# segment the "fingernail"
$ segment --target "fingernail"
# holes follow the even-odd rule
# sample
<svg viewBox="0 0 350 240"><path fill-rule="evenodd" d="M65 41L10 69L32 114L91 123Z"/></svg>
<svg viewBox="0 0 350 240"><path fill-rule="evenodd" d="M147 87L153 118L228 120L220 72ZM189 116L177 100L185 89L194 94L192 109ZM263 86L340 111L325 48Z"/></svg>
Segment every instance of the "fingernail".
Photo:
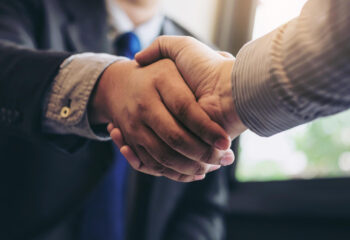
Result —
<svg viewBox="0 0 350 240"><path fill-rule="evenodd" d="M197 181L203 180L206 176L207 175L198 175L194 177L194 180Z"/></svg>
<svg viewBox="0 0 350 240"><path fill-rule="evenodd" d="M228 139L225 138L222 138L218 139L215 143L215 147L219 149L220 150L228 150L226 149L230 146L229 145Z"/></svg>
<svg viewBox="0 0 350 240"><path fill-rule="evenodd" d="M221 165L214 165L210 167L208 171L208 172L212 172L217 170L221 168Z"/></svg>
<svg viewBox="0 0 350 240"><path fill-rule="evenodd" d="M220 163L222 166L226 166L231 165L234 161L234 156L233 152L229 151L231 152L226 153L221 160Z"/></svg>

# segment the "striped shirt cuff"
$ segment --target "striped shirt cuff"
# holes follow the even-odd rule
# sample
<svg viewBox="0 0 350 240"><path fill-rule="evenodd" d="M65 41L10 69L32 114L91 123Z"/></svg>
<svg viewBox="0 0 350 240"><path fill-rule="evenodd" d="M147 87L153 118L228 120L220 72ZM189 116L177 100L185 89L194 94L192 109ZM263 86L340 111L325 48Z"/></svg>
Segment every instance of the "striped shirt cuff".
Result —
<svg viewBox="0 0 350 240"><path fill-rule="evenodd" d="M109 136L104 132L98 133L94 132L89 122L87 111L88 102L92 92L97 82L101 75L108 66L116 61L123 60L126 58L104 54L85 53L74 55L64 61L61 66L59 72L54 81L50 90L47 94L44 109L43 129L46 132L57 134L72 134L91 139L100 141L109 140Z"/></svg>
<svg viewBox="0 0 350 240"><path fill-rule="evenodd" d="M280 87L275 80L270 70L272 63L272 48L279 40L278 38L283 30L284 26L259 39L245 45L238 54L232 76L234 99L237 113L244 124L252 131L261 136L268 137L306 122L306 120L298 116L290 110L279 96L278 92Z"/></svg>

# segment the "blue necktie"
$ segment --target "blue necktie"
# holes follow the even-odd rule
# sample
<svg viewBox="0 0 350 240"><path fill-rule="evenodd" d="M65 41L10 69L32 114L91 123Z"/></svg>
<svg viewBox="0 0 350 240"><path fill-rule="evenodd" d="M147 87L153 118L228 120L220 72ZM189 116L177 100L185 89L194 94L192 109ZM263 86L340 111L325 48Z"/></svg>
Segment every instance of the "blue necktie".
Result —
<svg viewBox="0 0 350 240"><path fill-rule="evenodd" d="M115 42L114 47L115 51L118 56L123 56L127 57L134 60L134 56L141 50L141 44L139 39L135 33L131 32L127 32L118 37Z"/></svg>
<svg viewBox="0 0 350 240"><path fill-rule="evenodd" d="M127 172L128 165L126 160L115 145L114 147L114 160L113 164L106 174L101 182L90 196L84 209L84 215L82 221L82 225L80 237L81 240L121 240L125 239L125 214L126 204L125 204ZM125 56L131 59L133 59L136 53L141 50L141 45L139 39L133 32L128 32L118 37L114 44L115 53L120 56Z"/></svg>

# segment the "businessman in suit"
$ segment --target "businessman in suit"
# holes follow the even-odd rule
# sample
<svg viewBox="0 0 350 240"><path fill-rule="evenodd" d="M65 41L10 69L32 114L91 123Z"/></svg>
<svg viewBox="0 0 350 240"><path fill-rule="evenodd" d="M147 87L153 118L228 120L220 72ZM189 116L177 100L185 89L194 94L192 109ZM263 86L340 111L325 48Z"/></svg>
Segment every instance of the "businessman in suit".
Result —
<svg viewBox="0 0 350 240"><path fill-rule="evenodd" d="M187 184L178 183L162 178L154 178L137 173L127 166L126 162L108 140L104 124L110 122L130 133L124 140L141 147L138 154L143 157L140 162L130 161L131 166L143 172L187 182L204 178L206 173L232 162L232 152L226 150L230 143L225 131L210 119L196 103L191 92L184 83L174 64L168 61L145 68L139 68L135 62L122 57L132 58L135 53L148 45L158 35L190 35L187 31L173 21L159 14L157 10L157 1L47 0L0 0L0 146L1 160L0 239L28 239L43 240L66 239L174 239L221 239L224 235L223 211L227 196L227 178L224 170L208 175L204 182ZM147 94L155 90L150 79L159 84L157 90L167 92L161 96L176 118L165 112L157 115L157 109L164 109L158 99ZM149 152L154 153L172 153L171 161L161 161L158 156L150 156ZM178 130L174 136L159 127L166 125L169 130ZM167 69L162 75L154 76L160 69ZM187 126L192 132L185 131L179 122ZM134 111L136 99L140 101L135 107L144 115ZM149 99L158 107L150 108ZM146 129L152 129L157 135L151 135ZM191 111L180 107L184 103ZM100 52L120 55L95 54ZM155 125L145 127L144 122ZM198 157L207 163L199 163ZM165 135L164 143L159 137Z"/></svg>

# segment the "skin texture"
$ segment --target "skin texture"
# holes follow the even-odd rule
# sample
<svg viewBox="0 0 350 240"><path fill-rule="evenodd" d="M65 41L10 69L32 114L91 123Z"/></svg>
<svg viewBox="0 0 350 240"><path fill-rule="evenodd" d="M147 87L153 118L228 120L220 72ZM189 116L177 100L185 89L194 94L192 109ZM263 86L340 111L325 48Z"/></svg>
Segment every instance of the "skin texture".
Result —
<svg viewBox="0 0 350 240"><path fill-rule="evenodd" d="M136 76L136 69L140 70L138 65L134 63L123 64L117 63L108 68L101 78L90 105L89 109L90 121L97 124L110 122L109 129L114 141L119 147L133 168L139 171L156 176L165 176L173 180L186 182L204 179L206 173L220 168L220 164L227 165L234 162L234 153L228 149L231 141L225 132L205 114L172 62L168 61L156 65L151 69L151 73L146 71ZM125 11L136 26L140 25L153 17L158 10L159 0L115 0ZM151 89L146 87L145 83L157 77L159 81L153 81L155 88ZM124 82L123 79L129 80L131 78L136 81ZM106 92L111 92L110 96Z"/></svg>
<svg viewBox="0 0 350 240"><path fill-rule="evenodd" d="M175 63L177 68L195 96L198 103L209 116L213 120L223 127L229 134L232 139L238 136L247 129L240 119L235 110L235 107L232 90L232 82L231 78L235 60L231 54L224 52L216 52L198 41L190 37L177 37L161 36L148 48L136 55L136 60L141 65L146 66L166 58L171 59ZM137 160L137 156L133 147L127 145L118 126L109 125L109 130L113 141L120 147L123 154L129 159ZM230 165L232 156L227 155L221 159L221 165Z"/></svg>
<svg viewBox="0 0 350 240"><path fill-rule="evenodd" d="M156 176L165 176L173 180L187 182L202 179L205 174L218 168L222 159L227 159L228 155L233 163L233 154L231 150L227 150L230 145L230 141L224 130L210 118L197 102L193 94L179 73L174 63L170 59L165 59L141 68L135 61L125 61L117 62L108 67L102 76L90 103L90 122L95 123L112 123L119 128L123 136L123 142L133 149L133 154L136 158L131 158L127 151L125 155L132 167L139 171Z"/></svg>
<svg viewBox="0 0 350 240"><path fill-rule="evenodd" d="M235 138L247 129L240 119L236 111L233 97L232 80L231 78L235 60L231 54L223 52L217 52L193 38L188 37L161 36L148 48L136 55L135 59L141 65L145 66L164 58L168 58L174 61L179 71L190 88L195 95L197 100L200 105L210 117L214 121L224 128L231 138Z"/></svg>

